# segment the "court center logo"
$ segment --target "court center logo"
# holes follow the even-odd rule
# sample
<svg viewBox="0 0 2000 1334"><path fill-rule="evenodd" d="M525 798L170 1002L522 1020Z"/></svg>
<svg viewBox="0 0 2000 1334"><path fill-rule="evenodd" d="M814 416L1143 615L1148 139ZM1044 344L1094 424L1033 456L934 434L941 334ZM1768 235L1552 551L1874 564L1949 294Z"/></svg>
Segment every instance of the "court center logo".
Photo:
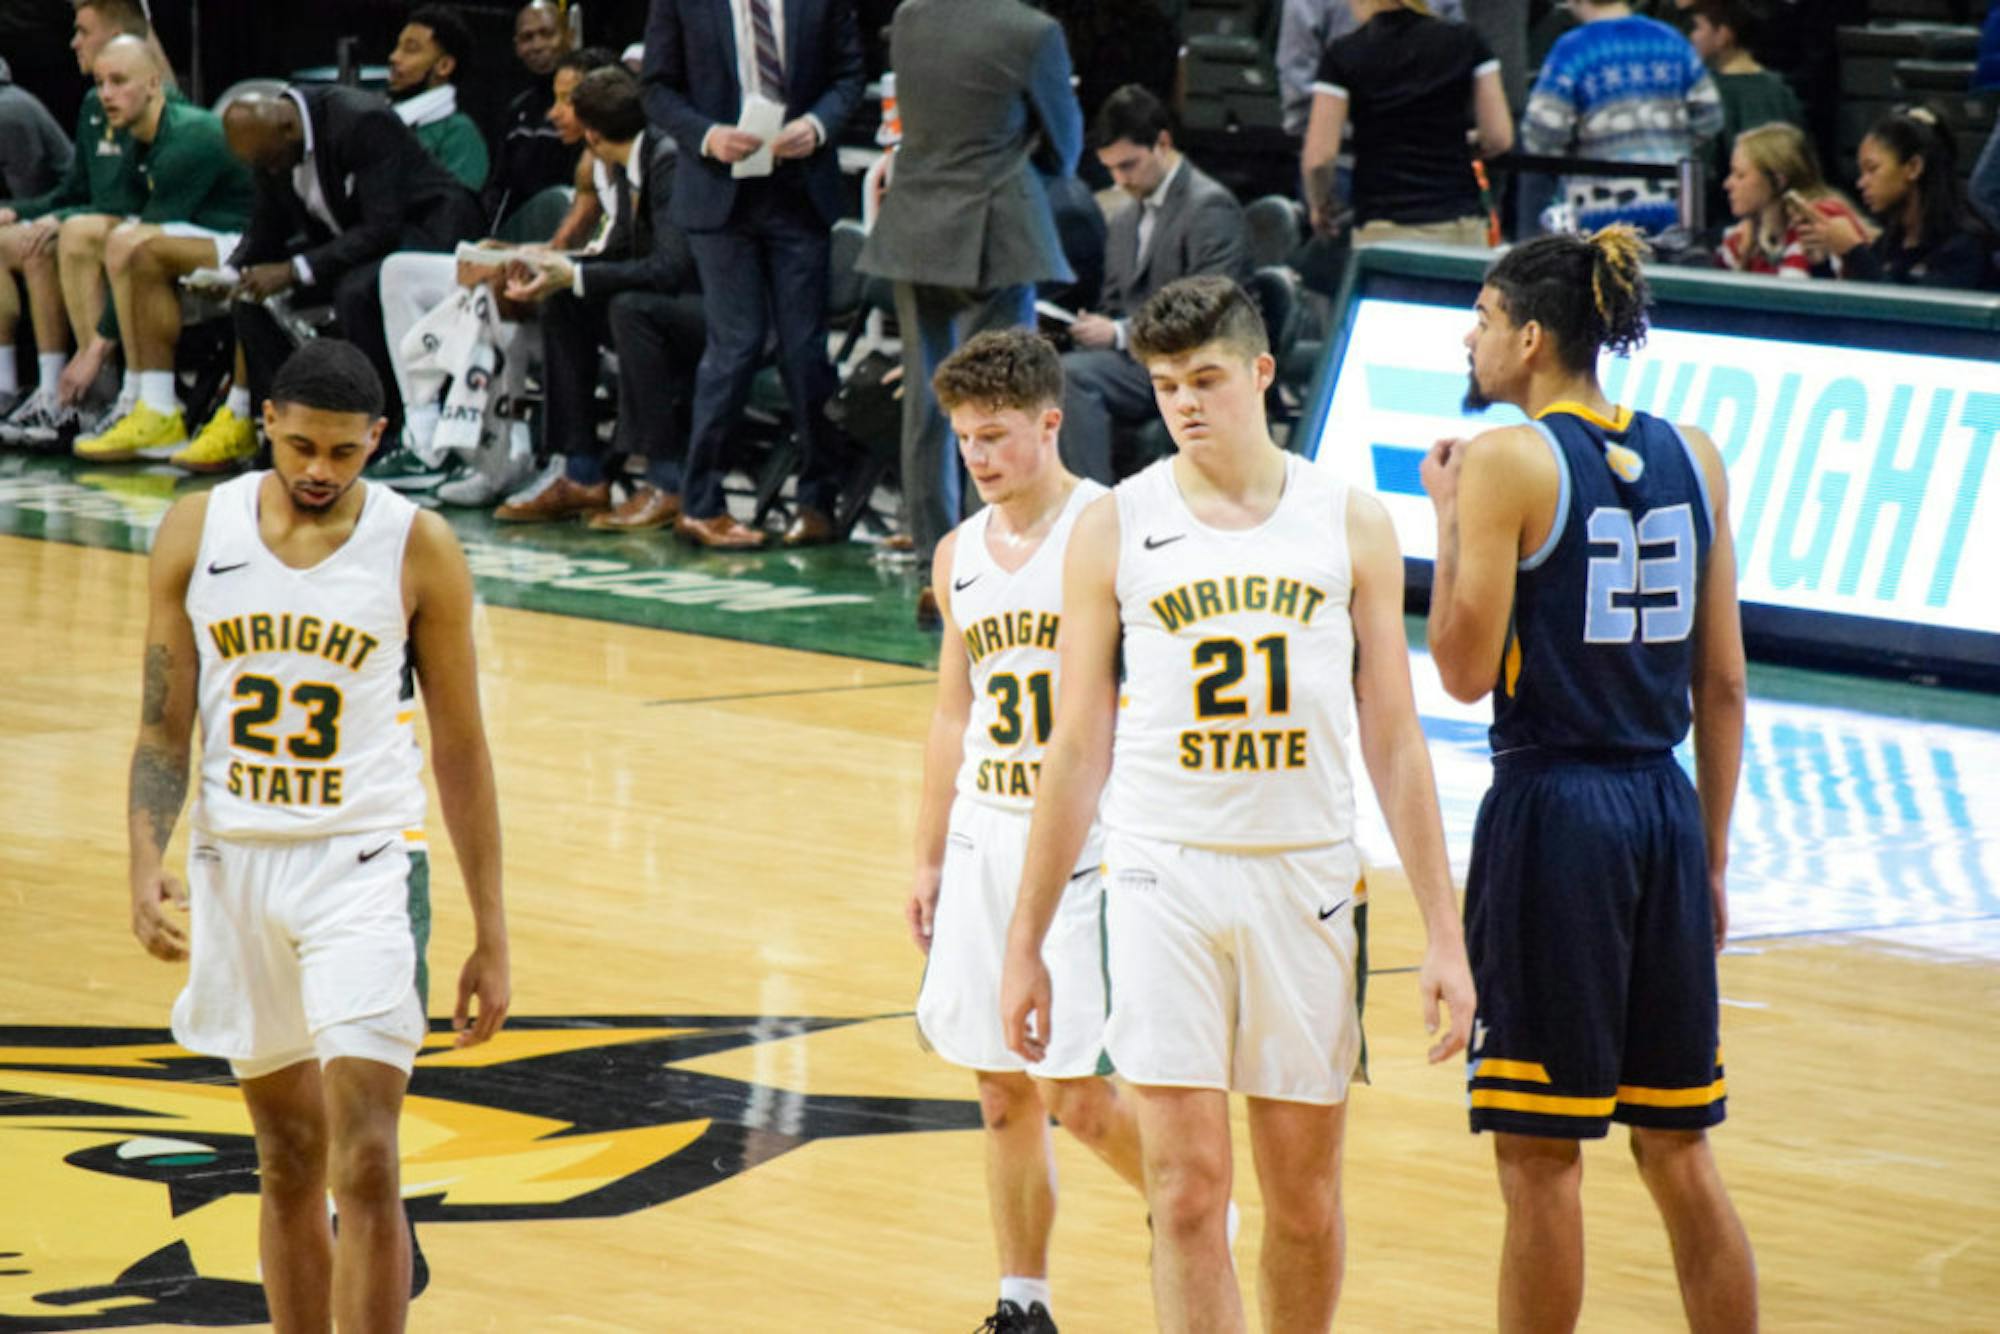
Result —
<svg viewBox="0 0 2000 1334"><path fill-rule="evenodd" d="M418 1062L402 1119L403 1195L416 1239L416 1290L428 1284L422 1237L433 1224L623 1216L691 1194L817 1139L977 1128L977 1104L968 1101L817 1095L705 1073L690 1063L747 1046L798 1039L871 1020L754 1016L615 1016L516 1019L490 1044L458 1052L438 1033ZM216 1327L269 1321L256 1275L256 1150L242 1102L222 1062L190 1056L160 1030L0 1026L0 1301L0 1334L174 1325Z"/></svg>

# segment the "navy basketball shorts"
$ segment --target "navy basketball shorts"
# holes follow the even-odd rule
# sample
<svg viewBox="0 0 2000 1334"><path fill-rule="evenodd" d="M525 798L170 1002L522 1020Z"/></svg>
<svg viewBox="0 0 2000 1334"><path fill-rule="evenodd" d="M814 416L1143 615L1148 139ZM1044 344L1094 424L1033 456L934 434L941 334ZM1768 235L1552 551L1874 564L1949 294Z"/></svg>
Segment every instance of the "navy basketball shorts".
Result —
<svg viewBox="0 0 2000 1334"><path fill-rule="evenodd" d="M1518 752L1496 758L1494 779L1476 822L1465 910L1467 945L1478 998L1467 1076L1471 1129L1562 1138L1600 1138L1612 1120L1647 1128L1697 1130L1724 1119L1726 1090L1719 1044L1718 988L1703 828L1694 787L1671 754L1597 762Z"/></svg>

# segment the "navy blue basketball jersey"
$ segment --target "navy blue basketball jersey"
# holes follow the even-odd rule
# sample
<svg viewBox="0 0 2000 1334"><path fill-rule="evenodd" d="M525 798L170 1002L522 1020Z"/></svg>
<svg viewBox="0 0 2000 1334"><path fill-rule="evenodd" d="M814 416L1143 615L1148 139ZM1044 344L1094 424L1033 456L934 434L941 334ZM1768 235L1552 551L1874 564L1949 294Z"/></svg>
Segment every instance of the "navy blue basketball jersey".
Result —
<svg viewBox="0 0 2000 1334"><path fill-rule="evenodd" d="M1542 547L1518 564L1513 614L1498 680L1490 739L1495 755L1522 748L1621 753L1666 750L1678 744L1689 730L1697 589L1714 534L1705 476L1687 443L1670 422L1622 408L1610 422L1574 403L1559 403L1544 411L1534 424L1553 452L1562 479L1555 521Z"/></svg>

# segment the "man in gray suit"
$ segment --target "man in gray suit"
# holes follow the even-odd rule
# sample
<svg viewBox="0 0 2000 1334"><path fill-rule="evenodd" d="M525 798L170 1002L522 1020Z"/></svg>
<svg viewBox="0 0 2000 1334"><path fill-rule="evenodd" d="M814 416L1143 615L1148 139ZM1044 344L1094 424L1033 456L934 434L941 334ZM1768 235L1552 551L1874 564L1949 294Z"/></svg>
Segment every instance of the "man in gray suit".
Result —
<svg viewBox="0 0 2000 1334"><path fill-rule="evenodd" d="M858 265L864 272L893 280L904 353L902 468L905 520L925 570L937 543L961 518L962 485L957 451L931 389L931 374L960 341L984 330L1032 323L1036 282L1072 280L1038 166L1059 177L1071 174L1082 148L1082 119L1070 84L1071 66L1063 31L1054 20L1015 0L908 0L895 13L889 46L904 137L893 158L889 188Z"/></svg>
<svg viewBox="0 0 2000 1334"><path fill-rule="evenodd" d="M1072 472L1110 485L1114 480L1112 456L1114 422L1139 423L1157 413L1147 371L1126 351L1126 318L1168 282L1195 275L1221 275L1241 283L1250 272L1243 209L1228 189L1195 167L1174 146L1166 109L1154 94L1137 84L1120 88L1107 98L1092 129L1097 155L1119 187L1134 200L1111 219L1107 244L1104 313L1081 313L1069 330L1077 349L1063 355L1066 386L1061 444L1063 459Z"/></svg>

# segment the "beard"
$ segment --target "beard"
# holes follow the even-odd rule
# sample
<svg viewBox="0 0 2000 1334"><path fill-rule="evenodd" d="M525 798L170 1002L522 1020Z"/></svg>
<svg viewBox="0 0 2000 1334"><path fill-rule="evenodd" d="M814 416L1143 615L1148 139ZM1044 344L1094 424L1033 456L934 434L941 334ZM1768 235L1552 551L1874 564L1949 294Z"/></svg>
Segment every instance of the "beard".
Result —
<svg viewBox="0 0 2000 1334"><path fill-rule="evenodd" d="M1479 383L1476 370L1468 361L1467 385L1462 401L1462 408L1469 416L1482 413L1494 405L1494 400L1488 396Z"/></svg>

